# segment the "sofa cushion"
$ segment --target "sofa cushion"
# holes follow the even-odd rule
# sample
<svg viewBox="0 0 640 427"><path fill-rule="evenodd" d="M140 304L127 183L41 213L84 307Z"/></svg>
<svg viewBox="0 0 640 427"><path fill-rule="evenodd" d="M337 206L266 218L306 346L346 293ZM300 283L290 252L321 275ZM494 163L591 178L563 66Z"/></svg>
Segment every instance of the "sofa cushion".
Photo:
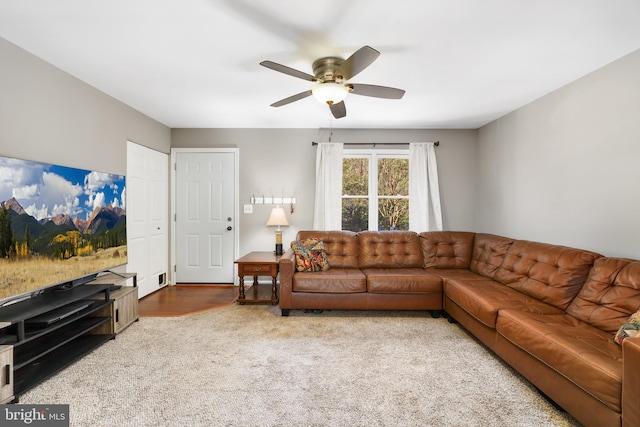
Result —
<svg viewBox="0 0 640 427"><path fill-rule="evenodd" d="M452 279L468 281L478 281L487 280L487 278L478 274L466 269L459 269L455 268L449 269L433 268L429 268L424 270L444 279Z"/></svg>
<svg viewBox="0 0 640 427"><path fill-rule="evenodd" d="M494 278L495 273L503 261L507 251L512 244L514 240L507 238L489 234L477 233L475 236L469 268L473 272L488 278Z"/></svg>
<svg viewBox="0 0 640 427"><path fill-rule="evenodd" d="M291 247L295 255L296 267L296 271L325 271L330 268L324 248L323 242L315 238L314 238L291 242Z"/></svg>
<svg viewBox="0 0 640 427"><path fill-rule="evenodd" d="M431 274L420 268L405 268L387 269L369 268L361 270L367 278L367 292L373 293L442 293L442 279L438 276Z"/></svg>
<svg viewBox="0 0 640 427"><path fill-rule="evenodd" d="M358 269L334 267L326 271L318 272L298 272L293 275L292 282L292 292L298 292L335 293L359 293L366 292L366 278L362 272Z"/></svg>
<svg viewBox="0 0 640 427"><path fill-rule="evenodd" d="M614 334L633 312L637 311L640 306L640 261L606 257L602 257L596 260L584 285L576 297L567 309L567 313L591 325L608 332Z"/></svg>
<svg viewBox="0 0 640 427"><path fill-rule="evenodd" d="M542 243L518 240L510 246L501 265L497 270L494 279L525 294L559 308L565 310L575 297L584 283L594 262L600 255L589 251Z"/></svg>
<svg viewBox="0 0 640 427"><path fill-rule="evenodd" d="M423 268L423 258L419 240L417 233L410 231L363 231L358 234L359 258L358 263L360 268Z"/></svg>
<svg viewBox="0 0 640 427"><path fill-rule="evenodd" d="M424 268L468 269L471 258L474 238L474 233L468 232L433 231L435 232L424 232L419 234L420 243L423 254L424 262Z"/></svg>
<svg viewBox="0 0 640 427"><path fill-rule="evenodd" d="M544 303L501 284L493 280L484 278L479 280L470 281L465 279L460 279L444 277L444 292L448 298L459 306L478 321L491 328L495 328L499 311L506 308L511 308L535 313L556 314L563 313L562 310Z"/></svg>
<svg viewBox="0 0 640 427"><path fill-rule="evenodd" d="M517 310L502 310L498 316L497 327L498 333L507 340L539 360L615 411L620 412L621 406L622 364L622 348L613 342L610 334L581 321L567 314L550 315L530 313Z"/></svg>
<svg viewBox="0 0 640 427"><path fill-rule="evenodd" d="M332 268L336 267L349 268L358 268L358 249L356 237L356 233L349 231L299 231L295 240L303 240L311 238L315 238L323 242L324 248L329 263Z"/></svg>

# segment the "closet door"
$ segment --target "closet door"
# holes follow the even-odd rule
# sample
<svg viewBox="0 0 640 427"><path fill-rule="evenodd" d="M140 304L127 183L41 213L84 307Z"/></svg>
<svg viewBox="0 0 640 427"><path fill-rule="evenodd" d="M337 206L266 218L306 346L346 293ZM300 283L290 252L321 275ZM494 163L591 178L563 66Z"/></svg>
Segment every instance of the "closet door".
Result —
<svg viewBox="0 0 640 427"><path fill-rule="evenodd" d="M127 209L128 271L137 273L138 294L140 298L159 289L167 284L169 232L168 225L168 206L169 155L148 148L129 141L127 147Z"/></svg>

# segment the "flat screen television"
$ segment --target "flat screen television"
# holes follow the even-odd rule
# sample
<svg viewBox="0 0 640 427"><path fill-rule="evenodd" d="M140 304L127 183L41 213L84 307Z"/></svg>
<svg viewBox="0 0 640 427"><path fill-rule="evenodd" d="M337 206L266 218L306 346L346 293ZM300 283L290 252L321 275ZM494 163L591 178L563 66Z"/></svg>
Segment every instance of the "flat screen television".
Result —
<svg viewBox="0 0 640 427"><path fill-rule="evenodd" d="M0 156L0 306L7 305L59 287L72 286L89 281L102 271L109 270L127 263L126 209L126 195L125 176Z"/></svg>

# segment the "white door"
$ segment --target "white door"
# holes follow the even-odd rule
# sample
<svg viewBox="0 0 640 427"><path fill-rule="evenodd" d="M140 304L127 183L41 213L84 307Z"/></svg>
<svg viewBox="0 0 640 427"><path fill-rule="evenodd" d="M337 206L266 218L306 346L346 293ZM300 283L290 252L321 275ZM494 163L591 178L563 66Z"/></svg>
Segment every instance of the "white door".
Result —
<svg viewBox="0 0 640 427"><path fill-rule="evenodd" d="M159 289L167 284L169 234L168 233L168 173L169 155L142 146L129 141L127 147L127 211L128 271L137 273L138 293L140 298Z"/></svg>
<svg viewBox="0 0 640 427"><path fill-rule="evenodd" d="M176 283L234 283L234 267L236 231L236 154L232 152L176 152L175 180L176 244L175 265Z"/></svg>

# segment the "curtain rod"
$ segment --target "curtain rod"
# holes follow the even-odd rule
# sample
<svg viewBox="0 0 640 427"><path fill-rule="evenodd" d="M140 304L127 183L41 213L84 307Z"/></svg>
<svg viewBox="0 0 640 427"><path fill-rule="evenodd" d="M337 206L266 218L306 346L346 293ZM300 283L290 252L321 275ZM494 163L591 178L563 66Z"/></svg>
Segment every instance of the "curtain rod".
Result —
<svg viewBox="0 0 640 427"><path fill-rule="evenodd" d="M385 142L381 143L371 142L354 142L350 143L344 143L344 145L373 145L374 147L377 145L407 145L410 143L406 142ZM440 145L440 141L437 141L433 143L436 148ZM317 145L322 143L318 142L312 141L312 146L313 146Z"/></svg>

